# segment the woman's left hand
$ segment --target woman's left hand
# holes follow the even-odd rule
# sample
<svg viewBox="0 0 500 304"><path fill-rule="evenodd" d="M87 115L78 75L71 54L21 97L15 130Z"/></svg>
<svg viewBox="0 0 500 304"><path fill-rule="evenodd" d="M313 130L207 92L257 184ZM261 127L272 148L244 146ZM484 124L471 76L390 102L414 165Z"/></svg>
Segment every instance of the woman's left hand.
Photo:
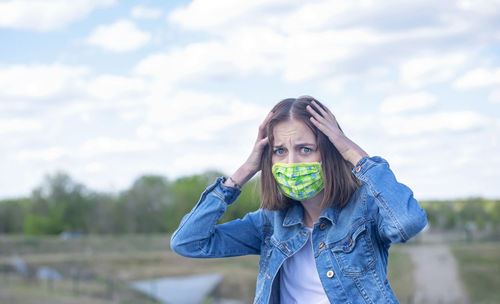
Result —
<svg viewBox="0 0 500 304"><path fill-rule="evenodd" d="M363 157L368 155L365 151L347 137L345 135L340 128L334 115L328 108L322 109L315 101L312 101L313 108L310 104L307 108L308 112L312 115L310 119L313 124L322 132L326 135L343 157L345 159L355 166Z"/></svg>

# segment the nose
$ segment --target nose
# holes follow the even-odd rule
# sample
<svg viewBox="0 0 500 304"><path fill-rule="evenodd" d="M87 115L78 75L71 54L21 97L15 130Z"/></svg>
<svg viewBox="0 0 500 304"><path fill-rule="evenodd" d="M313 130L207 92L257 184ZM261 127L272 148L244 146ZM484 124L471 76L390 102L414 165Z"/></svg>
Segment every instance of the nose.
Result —
<svg viewBox="0 0 500 304"><path fill-rule="evenodd" d="M288 164L293 163L297 163L299 162L297 153L293 150L288 152L287 162Z"/></svg>

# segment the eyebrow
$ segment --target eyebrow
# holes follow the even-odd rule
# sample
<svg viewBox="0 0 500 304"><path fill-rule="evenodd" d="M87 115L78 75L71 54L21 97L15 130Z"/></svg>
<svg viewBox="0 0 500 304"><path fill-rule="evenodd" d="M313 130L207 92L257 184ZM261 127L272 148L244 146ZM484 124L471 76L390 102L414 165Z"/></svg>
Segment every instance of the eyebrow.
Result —
<svg viewBox="0 0 500 304"><path fill-rule="evenodd" d="M316 145L317 144L309 143L298 143L294 145L294 147L303 146L308 146L315 147ZM276 148L280 148L284 146L282 145L274 145L271 147Z"/></svg>

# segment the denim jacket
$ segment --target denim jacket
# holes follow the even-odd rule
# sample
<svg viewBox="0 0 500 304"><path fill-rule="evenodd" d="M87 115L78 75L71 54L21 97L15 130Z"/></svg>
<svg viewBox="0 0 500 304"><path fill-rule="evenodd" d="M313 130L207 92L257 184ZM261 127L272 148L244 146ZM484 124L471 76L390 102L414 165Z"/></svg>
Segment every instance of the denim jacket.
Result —
<svg viewBox="0 0 500 304"><path fill-rule="evenodd" d="M427 222L425 212L418 204L409 188L397 181L387 162L380 157L363 157L353 169L353 173L362 183L344 208L331 207L324 209L313 228L312 235L314 254L317 270L323 287L331 303L398 303L387 279L388 251L391 243L406 241L423 229ZM228 205L235 201L241 190L223 185L225 179L221 177L204 191L199 202L183 219L171 239L171 247L177 253L186 257L205 258L215 258L256 254L260 255L259 268L254 303L279 303L279 278L281 265L302 247L308 239L308 232L303 222L303 208L299 202L283 210L273 211L263 209L247 214L244 218L217 225L217 221L224 213Z"/></svg>

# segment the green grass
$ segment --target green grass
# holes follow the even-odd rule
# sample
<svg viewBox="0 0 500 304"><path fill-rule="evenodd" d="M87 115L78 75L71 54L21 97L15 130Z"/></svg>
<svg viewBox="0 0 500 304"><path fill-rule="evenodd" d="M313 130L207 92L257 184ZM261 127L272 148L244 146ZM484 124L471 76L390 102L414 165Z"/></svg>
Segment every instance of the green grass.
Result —
<svg viewBox="0 0 500 304"><path fill-rule="evenodd" d="M467 244L455 244L451 246L452 251L456 259L463 284L472 303L500 303L500 243L469 243Z"/></svg>
<svg viewBox="0 0 500 304"><path fill-rule="evenodd" d="M400 303L411 303L415 293L415 285L413 271L413 265L409 254L405 252L403 245L397 245L399 244L391 246L388 263L388 273L389 281L394 292Z"/></svg>

